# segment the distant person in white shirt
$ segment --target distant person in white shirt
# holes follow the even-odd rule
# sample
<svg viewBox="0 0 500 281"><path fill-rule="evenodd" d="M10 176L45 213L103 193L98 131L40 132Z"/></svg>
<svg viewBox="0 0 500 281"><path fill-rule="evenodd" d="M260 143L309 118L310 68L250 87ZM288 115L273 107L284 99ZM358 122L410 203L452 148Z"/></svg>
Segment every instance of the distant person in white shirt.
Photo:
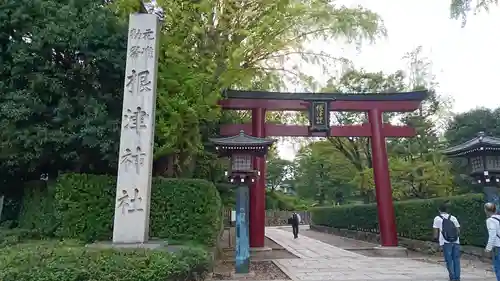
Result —
<svg viewBox="0 0 500 281"><path fill-rule="evenodd" d="M434 218L433 226L434 230L434 238L439 239L439 243L443 250L443 253L449 275L449 280L454 281L460 280L460 254L461 256L459 237L460 229L460 225L456 217L450 214L448 210L450 205L446 202L439 207L439 215Z"/></svg>
<svg viewBox="0 0 500 281"><path fill-rule="evenodd" d="M500 232L500 217L497 213L497 209L495 204L491 203L487 203L484 205L484 209L487 216L486 224L488 231L489 235L488 242L485 248L486 253L492 252L493 269L496 275L497 280L500 281L500 236L499 238Z"/></svg>

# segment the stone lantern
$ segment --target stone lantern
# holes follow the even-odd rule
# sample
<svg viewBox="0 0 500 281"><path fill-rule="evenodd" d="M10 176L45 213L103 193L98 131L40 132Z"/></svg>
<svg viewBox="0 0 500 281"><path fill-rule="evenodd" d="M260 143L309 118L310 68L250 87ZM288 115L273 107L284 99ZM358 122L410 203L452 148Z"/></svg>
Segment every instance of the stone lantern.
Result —
<svg viewBox="0 0 500 281"><path fill-rule="evenodd" d="M467 167L469 171L469 175L475 180L477 184L482 184L486 202L490 202L495 203L499 208L500 202L498 194L498 188L500 185L500 138L493 137L484 135L484 132L480 132L475 138L458 145L448 148L443 151L443 154L453 158L460 158L467 162Z"/></svg>
<svg viewBox="0 0 500 281"><path fill-rule="evenodd" d="M249 188L258 176L260 176L260 172L253 169L252 160L253 156L262 157L266 155L270 147L276 140L254 137L247 135L241 130L240 134L236 136L210 139L220 157L230 157L230 170L225 173L229 182L234 184L237 188L236 207L236 252L235 259L236 265L235 274L249 274L250 253L249 236L249 208Z"/></svg>

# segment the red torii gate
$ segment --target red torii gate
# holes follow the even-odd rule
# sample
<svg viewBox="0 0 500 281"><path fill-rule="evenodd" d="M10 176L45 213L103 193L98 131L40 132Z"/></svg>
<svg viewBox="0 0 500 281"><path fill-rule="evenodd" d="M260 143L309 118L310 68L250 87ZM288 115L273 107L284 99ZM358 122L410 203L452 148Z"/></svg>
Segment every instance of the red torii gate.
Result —
<svg viewBox="0 0 500 281"><path fill-rule="evenodd" d="M394 247L398 245L396 228L385 138L390 137L412 137L416 134L414 129L406 126L395 126L382 122L382 112L408 112L416 110L427 95L427 91L422 91L399 93L349 94L331 93L294 93L274 92L227 90L224 94L225 99L219 101L219 105L226 110L252 110L252 124L236 124L222 125L220 134L224 136L236 135L242 130L256 137L281 136L314 136L371 137L372 158L381 240L381 246ZM250 190L250 246L254 248L264 247L265 235L265 195L266 163L265 158L254 158L254 168L260 171L261 175ZM266 111L306 111L310 111L310 126L271 124L265 124ZM330 111L345 111L368 112L368 123L359 125L329 126L329 114L323 114Z"/></svg>

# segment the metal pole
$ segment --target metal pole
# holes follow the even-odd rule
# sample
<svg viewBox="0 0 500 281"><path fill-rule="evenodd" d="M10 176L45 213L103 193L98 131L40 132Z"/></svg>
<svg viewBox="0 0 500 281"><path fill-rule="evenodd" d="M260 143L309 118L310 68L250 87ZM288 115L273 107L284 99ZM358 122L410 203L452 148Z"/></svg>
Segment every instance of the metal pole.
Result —
<svg viewBox="0 0 500 281"><path fill-rule="evenodd" d="M236 274L244 274L249 273L250 250L249 239L248 206L249 208L249 189L247 185L241 184L237 186L236 205L236 241L235 270Z"/></svg>

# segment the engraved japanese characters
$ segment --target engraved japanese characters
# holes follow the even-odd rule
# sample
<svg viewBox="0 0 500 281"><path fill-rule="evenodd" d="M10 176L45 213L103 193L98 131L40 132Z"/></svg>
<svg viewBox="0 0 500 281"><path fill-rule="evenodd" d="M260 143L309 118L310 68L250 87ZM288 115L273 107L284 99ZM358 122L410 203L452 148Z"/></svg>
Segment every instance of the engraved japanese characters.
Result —
<svg viewBox="0 0 500 281"><path fill-rule="evenodd" d="M127 54L127 61L124 85L123 110L121 129L120 145L113 234L113 243L144 243L148 240L152 160L153 154L156 90L159 24L157 16L150 14L130 14Z"/></svg>

